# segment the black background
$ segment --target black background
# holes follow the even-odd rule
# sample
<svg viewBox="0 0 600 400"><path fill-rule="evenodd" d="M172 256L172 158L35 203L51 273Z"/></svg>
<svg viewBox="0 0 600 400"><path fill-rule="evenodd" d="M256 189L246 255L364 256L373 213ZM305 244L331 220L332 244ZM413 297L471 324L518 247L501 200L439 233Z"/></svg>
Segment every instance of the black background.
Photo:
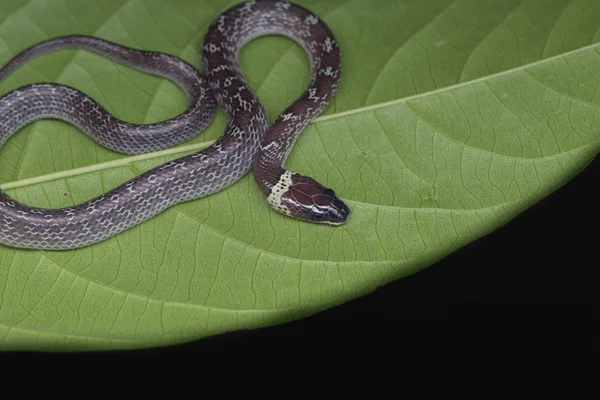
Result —
<svg viewBox="0 0 600 400"><path fill-rule="evenodd" d="M353 371L356 376L363 377L374 371L397 371L407 367L427 374L440 355L449 355L457 362L448 372L459 367L459 360L472 356L493 359L494 355L514 355L512 366L518 366L525 355L538 354L549 358L561 353L586 354L598 350L597 336L589 330L592 321L597 319L596 301L591 297L599 282L594 277L600 263L597 256L600 197L596 190L600 176L600 162L597 158L590 166L564 186L499 229L459 250L431 267L380 288L372 293L300 321L258 330L233 332L178 346L146 350L84 354L14 353L0 354L3 382L9 385L24 376L47 383L28 385L26 389L47 392L61 378L70 385L78 382L101 393L135 393L141 398L157 397L195 389L201 398L210 393L248 392L267 393L278 383L286 390L311 392L324 381L335 394L353 393L363 387L371 394L373 380L365 378L333 378L339 371ZM382 379L396 385L401 376Z"/></svg>

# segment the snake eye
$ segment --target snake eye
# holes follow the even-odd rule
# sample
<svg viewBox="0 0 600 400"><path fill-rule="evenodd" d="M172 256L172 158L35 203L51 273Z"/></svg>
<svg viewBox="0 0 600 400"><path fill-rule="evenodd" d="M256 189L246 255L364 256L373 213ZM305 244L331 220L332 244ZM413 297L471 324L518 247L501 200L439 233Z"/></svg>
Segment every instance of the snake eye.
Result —
<svg viewBox="0 0 600 400"><path fill-rule="evenodd" d="M328 196L335 197L335 192L331 189L328 188L324 190L323 193Z"/></svg>
<svg viewBox="0 0 600 400"><path fill-rule="evenodd" d="M313 216L314 219L317 220L321 220L323 218L323 214L318 213L314 213Z"/></svg>

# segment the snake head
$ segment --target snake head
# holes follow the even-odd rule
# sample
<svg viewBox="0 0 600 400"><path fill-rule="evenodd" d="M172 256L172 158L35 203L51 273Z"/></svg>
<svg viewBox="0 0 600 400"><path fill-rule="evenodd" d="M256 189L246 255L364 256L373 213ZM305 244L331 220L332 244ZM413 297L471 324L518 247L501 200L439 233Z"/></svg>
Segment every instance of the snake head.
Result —
<svg viewBox="0 0 600 400"><path fill-rule="evenodd" d="M271 206L278 211L282 213L299 219L317 223L322 223L332 225L339 225L344 224L350 213L349 209L345 203L336 196L333 190L325 187L312 178L301 174L290 171L284 171L280 178L278 183L272 189L268 199Z"/></svg>

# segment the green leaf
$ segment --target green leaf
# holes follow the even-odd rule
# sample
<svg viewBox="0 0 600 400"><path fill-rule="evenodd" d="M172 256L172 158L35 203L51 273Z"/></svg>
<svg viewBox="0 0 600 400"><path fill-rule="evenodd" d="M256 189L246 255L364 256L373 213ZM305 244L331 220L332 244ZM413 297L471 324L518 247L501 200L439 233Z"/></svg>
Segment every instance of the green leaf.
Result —
<svg viewBox="0 0 600 400"><path fill-rule="evenodd" d="M152 220L100 244L74 251L22 251L0 246L0 349L60 350L134 348L182 342L237 329L264 326L306 316L374 290L379 285L420 270L506 222L568 181L589 163L600 149L598 74L600 70L600 4L595 0L431 0L427 1L313 0L300 2L324 18L336 34L343 53L343 85L332 106L301 135L287 165L332 186L348 203L353 211L347 226L335 228L299 222L271 211L250 176L214 196L175 206ZM214 0L174 1L112 0L108 1L22 0L0 2L0 63L36 41L71 33L93 34L122 44L173 53L199 66L202 38L210 21L232 3ZM41 207L62 207L85 201L160 163L205 147L223 131L224 119L221 112L205 134L175 149L134 157L120 155L96 145L73 127L54 121L39 121L11 138L0 152L0 179L3 189L22 202ZM0 84L1 93L33 81L58 81L84 90L121 118L134 122L150 122L172 117L186 108L185 96L170 82L144 75L83 51L65 51L34 60ZM304 51L286 38L270 37L248 44L241 53L241 66L272 119L303 90L310 74Z"/></svg>

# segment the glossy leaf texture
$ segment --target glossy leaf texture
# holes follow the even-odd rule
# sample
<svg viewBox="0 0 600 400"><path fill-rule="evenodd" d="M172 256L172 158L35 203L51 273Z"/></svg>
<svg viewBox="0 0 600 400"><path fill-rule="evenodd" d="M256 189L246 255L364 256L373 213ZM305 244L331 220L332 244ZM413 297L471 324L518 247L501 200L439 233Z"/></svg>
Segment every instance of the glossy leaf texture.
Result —
<svg viewBox="0 0 600 400"><path fill-rule="evenodd" d="M599 84L600 68L600 4L594 0L433 0L426 1L308 0L298 2L321 16L335 32L343 54L343 84L333 104L300 137L288 161L288 167L315 177L337 191L353 209L346 226L334 228L295 221L271 211L250 176L214 196L175 206L154 219L102 243L75 251L22 251L0 246L0 348L74 351L145 347L178 343L238 329L260 327L306 316L374 290L378 286L419 270L503 224L568 181L592 160L600 148ZM233 3L221 1L63 0L17 0L0 3L0 64L33 43L55 36L76 33L92 34L130 46L173 53L200 67L201 42L209 21ZM39 121L20 131L0 149L0 179L3 189L24 203L42 207L63 207L85 201L160 163L204 147L223 132L224 118L220 112L205 134L175 149L134 157L123 156L96 145L75 128L56 121ZM0 84L1 93L30 82L57 81L83 90L118 116L131 122L153 122L174 116L186 108L185 96L172 83L119 66L85 51L66 51L35 59ZM250 43L241 51L241 66L272 119L303 91L309 76L308 61L301 48L286 38L268 37Z"/></svg>

